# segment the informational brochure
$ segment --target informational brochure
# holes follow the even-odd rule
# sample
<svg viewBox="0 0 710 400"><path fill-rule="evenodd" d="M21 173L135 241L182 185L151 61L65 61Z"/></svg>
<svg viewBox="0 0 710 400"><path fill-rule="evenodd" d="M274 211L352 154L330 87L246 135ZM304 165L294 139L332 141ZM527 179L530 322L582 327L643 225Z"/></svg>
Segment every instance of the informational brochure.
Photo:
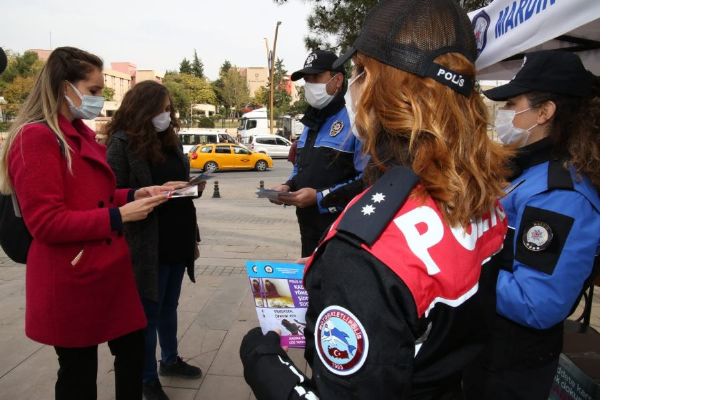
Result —
<svg viewBox="0 0 710 400"><path fill-rule="evenodd" d="M189 186L174 190L168 192L168 198L193 197L197 197L199 195L197 186Z"/></svg>
<svg viewBox="0 0 710 400"><path fill-rule="evenodd" d="M274 330L279 329L281 333L281 345L291 348L305 348L305 339L304 335L306 310L308 306L308 297L303 282L304 265L300 264L269 261L246 261L246 269L261 329L265 333Z"/></svg>
<svg viewBox="0 0 710 400"><path fill-rule="evenodd" d="M257 198L265 198L271 200L278 200L278 196L280 193L282 194L286 192L282 192L275 190L269 189L265 189L261 188L256 192L257 196Z"/></svg>

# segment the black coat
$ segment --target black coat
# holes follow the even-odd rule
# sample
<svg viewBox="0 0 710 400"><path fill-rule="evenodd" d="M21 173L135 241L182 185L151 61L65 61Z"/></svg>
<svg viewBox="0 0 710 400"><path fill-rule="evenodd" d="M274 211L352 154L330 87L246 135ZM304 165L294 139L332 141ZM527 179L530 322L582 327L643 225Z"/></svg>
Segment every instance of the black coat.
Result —
<svg viewBox="0 0 710 400"><path fill-rule="evenodd" d="M134 272L140 296L157 302L158 299L158 281L159 259L158 249L159 221L156 213L151 213L145 220L126 223L124 229L127 241L131 249ZM142 187L154 185L149 162L132 153L128 147L128 136L121 130L112 135L107 144L107 161L115 173L118 188L131 188L138 189ZM187 173L189 175L189 163L181 148L177 146L175 151L179 153ZM188 275L191 281L195 283L194 270L194 260L186 265ZM200 234L196 232L196 240Z"/></svg>

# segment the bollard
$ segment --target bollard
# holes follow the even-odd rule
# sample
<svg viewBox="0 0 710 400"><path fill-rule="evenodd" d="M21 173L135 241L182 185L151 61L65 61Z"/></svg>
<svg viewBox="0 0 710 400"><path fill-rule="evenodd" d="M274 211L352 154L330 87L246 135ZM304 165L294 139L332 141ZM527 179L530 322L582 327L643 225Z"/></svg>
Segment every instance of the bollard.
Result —
<svg viewBox="0 0 710 400"><path fill-rule="evenodd" d="M219 190L218 181L215 181L214 184L214 190L212 198L221 198Z"/></svg>
<svg viewBox="0 0 710 400"><path fill-rule="evenodd" d="M263 190L264 188L264 181L262 180L260 180L259 189Z"/></svg>

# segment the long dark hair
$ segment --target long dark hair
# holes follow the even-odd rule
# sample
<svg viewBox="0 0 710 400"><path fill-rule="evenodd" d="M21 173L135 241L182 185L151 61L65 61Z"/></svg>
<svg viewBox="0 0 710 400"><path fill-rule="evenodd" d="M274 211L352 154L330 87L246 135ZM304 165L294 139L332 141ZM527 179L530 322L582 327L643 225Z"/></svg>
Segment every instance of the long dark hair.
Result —
<svg viewBox="0 0 710 400"><path fill-rule="evenodd" d="M107 126L106 131L109 138L118 131L123 130L128 137L129 147L136 155L152 164L157 164L164 161L163 151L175 149L179 146L179 140L177 134L179 130L179 122L176 117L172 99L166 87L155 81L144 81L137 84L127 92L119 108ZM170 111L171 125L165 132L157 133L153 125L152 118L163 112L163 103L167 97L170 101Z"/></svg>
<svg viewBox="0 0 710 400"><path fill-rule="evenodd" d="M536 108L548 101L554 102L556 108L548 135L552 142L555 155L565 160L575 168L578 175L586 175L598 190L600 189L600 140L599 131L600 119L599 96L587 97L574 97L542 92L532 92L525 94L531 107Z"/></svg>
<svg viewBox="0 0 710 400"><path fill-rule="evenodd" d="M14 141L26 125L38 122L44 122L52 130L63 145L64 151L64 157L67 163L68 170L72 171L72 163L71 148L59 126L58 118L61 106L66 102L64 84L67 81L73 84L85 79L95 70L102 71L103 63L101 59L95 55L74 47L59 47L52 51L46 63L41 70L38 77L27 98L20 109L16 118L9 130L7 138L0 154L0 193L9 194L13 192L7 169L7 156Z"/></svg>

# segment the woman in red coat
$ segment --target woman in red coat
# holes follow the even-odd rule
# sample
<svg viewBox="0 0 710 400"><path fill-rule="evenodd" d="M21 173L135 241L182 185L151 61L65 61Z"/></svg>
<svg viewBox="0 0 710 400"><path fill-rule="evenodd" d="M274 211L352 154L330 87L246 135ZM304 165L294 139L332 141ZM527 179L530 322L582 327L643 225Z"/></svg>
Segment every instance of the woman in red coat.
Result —
<svg viewBox="0 0 710 400"><path fill-rule="evenodd" d="M101 94L103 87L102 61L96 56L75 48L61 47L52 52L11 128L0 158L0 193L16 195L26 225L33 238L27 261L26 288L26 335L35 341L54 346L58 356L59 368L55 399L96 399L97 345L107 341L115 359L116 399L141 399L141 384L143 333L146 321L132 272L130 254L122 232L123 222L142 220L167 197L160 192L169 188L156 186L136 190L116 189L115 176L105 160L105 147L95 142L95 133L81 121L98 116L103 104Z"/></svg>

